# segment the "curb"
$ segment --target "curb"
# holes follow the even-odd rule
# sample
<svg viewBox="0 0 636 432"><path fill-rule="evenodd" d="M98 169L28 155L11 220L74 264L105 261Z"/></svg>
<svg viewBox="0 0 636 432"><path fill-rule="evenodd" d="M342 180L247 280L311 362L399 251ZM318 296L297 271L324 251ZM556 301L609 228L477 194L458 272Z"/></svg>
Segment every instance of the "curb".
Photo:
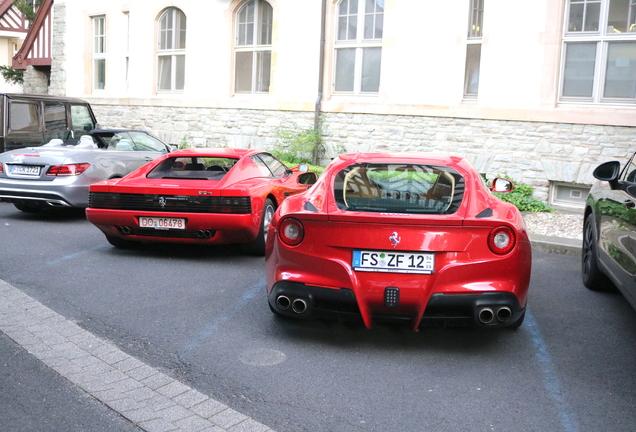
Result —
<svg viewBox="0 0 636 432"><path fill-rule="evenodd" d="M530 234L530 239L533 250L537 250L542 252L575 256L581 256L582 240L549 236L537 234Z"/></svg>

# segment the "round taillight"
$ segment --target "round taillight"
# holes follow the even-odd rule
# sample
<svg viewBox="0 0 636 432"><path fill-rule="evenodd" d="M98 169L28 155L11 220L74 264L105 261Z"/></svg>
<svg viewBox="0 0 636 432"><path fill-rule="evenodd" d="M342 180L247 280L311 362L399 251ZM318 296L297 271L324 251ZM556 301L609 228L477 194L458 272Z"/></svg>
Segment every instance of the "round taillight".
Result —
<svg viewBox="0 0 636 432"><path fill-rule="evenodd" d="M508 227L503 226L493 229L489 235L488 240L488 245L492 252L499 254L506 254L510 252L515 247L516 241L516 237L515 233L512 229Z"/></svg>
<svg viewBox="0 0 636 432"><path fill-rule="evenodd" d="M290 246L295 246L301 243L304 237L304 228L302 224L299 220L292 218L286 218L280 222L278 230L279 236L282 242Z"/></svg>

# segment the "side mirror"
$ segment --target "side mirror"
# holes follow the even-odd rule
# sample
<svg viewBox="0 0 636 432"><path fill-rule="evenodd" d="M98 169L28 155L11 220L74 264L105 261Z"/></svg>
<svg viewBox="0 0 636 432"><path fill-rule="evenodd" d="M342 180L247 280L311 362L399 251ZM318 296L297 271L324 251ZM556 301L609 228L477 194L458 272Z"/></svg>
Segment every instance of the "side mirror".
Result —
<svg viewBox="0 0 636 432"><path fill-rule="evenodd" d="M493 180L492 185L490 189L493 192L500 193L504 193L512 191L514 188L514 186L512 182L506 179L497 177Z"/></svg>
<svg viewBox="0 0 636 432"><path fill-rule="evenodd" d="M301 164L291 169L292 172L302 172L304 173L309 171L308 165L304 164Z"/></svg>
<svg viewBox="0 0 636 432"><path fill-rule="evenodd" d="M618 178L620 174L620 162L616 161L609 161L611 162L606 162L598 166L593 172L593 176L597 179L602 181L606 181L611 183L615 182Z"/></svg>
<svg viewBox="0 0 636 432"><path fill-rule="evenodd" d="M317 175L313 172L306 172L298 176L298 183L304 185L313 185L317 180Z"/></svg>

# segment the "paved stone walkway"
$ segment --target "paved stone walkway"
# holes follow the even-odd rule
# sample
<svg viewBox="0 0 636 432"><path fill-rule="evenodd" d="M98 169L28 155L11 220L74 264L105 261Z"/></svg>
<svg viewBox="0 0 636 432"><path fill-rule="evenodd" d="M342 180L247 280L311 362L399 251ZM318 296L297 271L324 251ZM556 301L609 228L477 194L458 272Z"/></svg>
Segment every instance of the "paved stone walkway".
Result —
<svg viewBox="0 0 636 432"><path fill-rule="evenodd" d="M87 393L144 430L151 432L222 432L273 432L270 428L189 387L128 355L109 342L99 338L43 305L6 282L0 279L0 330L31 354Z"/></svg>

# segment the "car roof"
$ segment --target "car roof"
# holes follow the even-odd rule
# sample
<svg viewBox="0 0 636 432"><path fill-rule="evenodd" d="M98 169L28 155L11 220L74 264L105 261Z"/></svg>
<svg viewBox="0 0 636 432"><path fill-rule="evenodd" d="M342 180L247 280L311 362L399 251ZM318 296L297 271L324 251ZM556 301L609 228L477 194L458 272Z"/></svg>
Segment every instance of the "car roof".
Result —
<svg viewBox="0 0 636 432"><path fill-rule="evenodd" d="M149 134L147 131L138 129L128 129L108 128L103 128L99 129L94 129L89 132L89 134L95 134L99 135L101 133L111 133L134 132L138 132L142 133Z"/></svg>
<svg viewBox="0 0 636 432"><path fill-rule="evenodd" d="M3 95L10 99L18 99L38 101L59 101L72 102L84 104L89 103L86 101L81 99L69 97L38 94L16 93L0 93L0 95Z"/></svg>

